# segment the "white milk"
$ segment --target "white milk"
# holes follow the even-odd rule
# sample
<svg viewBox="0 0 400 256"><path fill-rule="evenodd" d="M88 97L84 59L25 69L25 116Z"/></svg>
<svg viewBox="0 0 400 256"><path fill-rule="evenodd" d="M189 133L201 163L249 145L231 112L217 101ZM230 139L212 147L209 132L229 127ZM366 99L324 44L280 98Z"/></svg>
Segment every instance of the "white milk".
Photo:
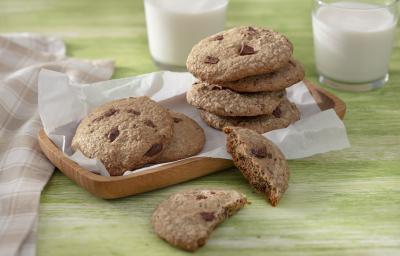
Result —
<svg viewBox="0 0 400 256"><path fill-rule="evenodd" d="M396 19L392 13L387 9L368 4L347 2L339 2L320 7L313 15L314 43L317 69L319 73L329 79L333 79L338 81L352 83L360 83L369 82L381 79L387 75L389 62L394 39L396 23Z"/></svg>
<svg viewBox="0 0 400 256"><path fill-rule="evenodd" d="M185 66L187 57L193 45L205 37L223 30L225 21L225 14L228 0L144 0L145 8L148 38L150 51L152 56L155 61L163 65L178 66Z"/></svg>

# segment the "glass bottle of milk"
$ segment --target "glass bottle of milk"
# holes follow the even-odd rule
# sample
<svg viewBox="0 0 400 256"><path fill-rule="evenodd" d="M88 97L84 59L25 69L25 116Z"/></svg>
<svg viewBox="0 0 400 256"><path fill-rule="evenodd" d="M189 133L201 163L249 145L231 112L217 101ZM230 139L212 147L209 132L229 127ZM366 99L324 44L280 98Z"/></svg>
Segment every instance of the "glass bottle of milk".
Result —
<svg viewBox="0 0 400 256"><path fill-rule="evenodd" d="M149 48L152 57L155 64L161 69L180 71L185 70L186 62L187 57L192 47L200 40L208 36L224 30L225 18L228 0L144 0L145 13Z"/></svg>
<svg viewBox="0 0 400 256"><path fill-rule="evenodd" d="M312 16L314 43L316 66L319 77L321 83L340 89L351 91L366 91L372 89L381 87L388 81L389 77L388 73L390 58L393 46L398 15L398 0L391 1L365 0L334 1L324 0L315 0L315 7Z"/></svg>

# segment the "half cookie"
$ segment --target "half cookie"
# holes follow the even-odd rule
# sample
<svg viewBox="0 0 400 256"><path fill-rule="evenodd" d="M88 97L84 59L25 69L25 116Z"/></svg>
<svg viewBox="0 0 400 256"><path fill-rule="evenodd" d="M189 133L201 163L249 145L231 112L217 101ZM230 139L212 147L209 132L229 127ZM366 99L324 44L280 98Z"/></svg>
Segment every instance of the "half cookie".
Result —
<svg viewBox="0 0 400 256"><path fill-rule="evenodd" d="M205 135L203 130L195 121L183 114L170 111L172 117L174 122L173 128L174 132L171 143L167 146L160 156L160 157L156 159L155 163L160 163L174 161L186 158L195 155L201 151L204 145L205 141Z"/></svg>
<svg viewBox="0 0 400 256"><path fill-rule="evenodd" d="M273 113L269 115L263 115L251 117L229 117L216 115L202 110L200 110L200 115L203 120L210 126L217 129L221 130L227 126L232 126L246 128L251 129L261 134L274 130L284 128L297 121L300 119L300 113L296 106L288 100L284 99L279 106L275 109Z"/></svg>
<svg viewBox="0 0 400 256"><path fill-rule="evenodd" d="M154 230L157 235L172 245L188 251L194 251L205 244L211 233L215 228L219 224L242 208L247 202L246 197L242 194L233 190L214 190L205 189L201 190L191 190L175 194L170 197L159 205L154 212L151 221Z"/></svg>
<svg viewBox="0 0 400 256"><path fill-rule="evenodd" d="M227 140L227 150L232 156L235 166L239 169L250 184L254 188L258 191L265 194L266 197L274 207L276 206L283 194L288 189L289 171L288 165L284 156L277 146L267 139L253 130L235 127L225 127L224 132L228 135Z"/></svg>
<svg viewBox="0 0 400 256"><path fill-rule="evenodd" d="M302 65L297 61L291 59L287 65L280 69L274 72L270 73L247 77L236 81L222 83L220 84L222 87L231 89L238 92L257 92L266 91L264 92L277 91L282 90L295 84L303 80L305 75L304 69Z"/></svg>
<svg viewBox="0 0 400 256"><path fill-rule="evenodd" d="M247 93L240 93L227 89L223 89L222 87L215 85L210 85L202 83L195 83L187 93L187 99L188 103L196 107L221 116L253 116L271 114L280 103L286 94L285 90L273 92Z"/></svg>

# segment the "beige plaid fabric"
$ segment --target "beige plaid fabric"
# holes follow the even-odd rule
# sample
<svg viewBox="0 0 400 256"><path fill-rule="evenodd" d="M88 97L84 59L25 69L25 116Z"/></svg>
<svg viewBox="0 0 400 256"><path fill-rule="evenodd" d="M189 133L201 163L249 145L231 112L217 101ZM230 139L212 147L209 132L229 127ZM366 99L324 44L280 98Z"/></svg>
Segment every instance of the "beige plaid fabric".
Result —
<svg viewBox="0 0 400 256"><path fill-rule="evenodd" d="M37 110L37 78L40 70L44 68L66 73L72 80L83 83L89 83L109 79L113 72L113 63L109 61L84 61L65 57L65 47L62 41L55 38L31 34L10 34L0 36L0 252L0 256L17 255L34 255L36 250L35 243L39 204L41 191L52 174L54 169L52 165L41 152L37 140L37 135L42 126Z"/></svg>

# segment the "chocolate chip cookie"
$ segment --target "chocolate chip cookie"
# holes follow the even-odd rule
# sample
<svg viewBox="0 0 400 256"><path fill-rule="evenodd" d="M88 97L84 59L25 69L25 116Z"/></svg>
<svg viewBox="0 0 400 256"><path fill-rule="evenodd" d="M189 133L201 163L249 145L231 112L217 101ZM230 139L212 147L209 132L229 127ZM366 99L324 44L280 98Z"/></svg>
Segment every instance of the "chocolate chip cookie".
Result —
<svg viewBox="0 0 400 256"><path fill-rule="evenodd" d="M201 80L211 83L220 83L238 80L250 76L273 72L287 65L292 55L293 47L291 43L285 36L270 29L254 27L237 27L208 37L202 40L193 47L187 59L187 68L194 76Z"/></svg>
<svg viewBox="0 0 400 256"><path fill-rule="evenodd" d="M186 158L195 155L201 151L204 145L205 141L205 135L203 130L195 121L183 114L170 111L172 117L174 122L173 128L174 132L171 143L167 146L160 156L156 159L155 163L160 163L174 161Z"/></svg>
<svg viewBox="0 0 400 256"><path fill-rule="evenodd" d="M266 91L264 92L277 91L282 90L295 84L303 80L305 75L304 69L302 65L297 61L291 59L287 65L280 69L274 72L270 73L247 77L236 81L221 83L220 86L231 89L238 92L259 92Z"/></svg>
<svg viewBox="0 0 400 256"><path fill-rule="evenodd" d="M235 166L239 169L250 184L254 188L258 191L264 194L273 206L276 206L283 194L288 189L289 172L289 168L284 156L277 146L269 140L252 130L238 127L225 127L224 131L227 135L227 150L232 156Z"/></svg>
<svg viewBox="0 0 400 256"><path fill-rule="evenodd" d="M88 158L97 158L103 163L109 173L113 176L122 175L124 171L141 167L146 164L151 162L158 158L171 141L173 134L173 120L168 111L147 97L139 97L135 98L129 98L112 101L96 108L85 118L81 122L72 141L72 148L74 151L79 150Z"/></svg>
<svg viewBox="0 0 400 256"><path fill-rule="evenodd" d="M247 202L246 197L242 194L233 190L203 189L201 190L191 190L175 194L171 196L166 200L159 204L152 216L151 221L154 230L157 235L172 245L188 251L194 251L205 244L211 233L216 227L219 224L242 208Z"/></svg>
<svg viewBox="0 0 400 256"><path fill-rule="evenodd" d="M217 129L221 130L227 126L232 126L246 128L251 129L261 134L274 130L284 128L297 121L300 119L300 113L296 106L288 100L284 99L278 107L274 110L272 114L267 115L263 115L251 117L232 117L220 116L201 110L200 111L200 115L203 120L210 126Z"/></svg>
<svg viewBox="0 0 400 256"><path fill-rule="evenodd" d="M285 90L273 92L247 93L239 93L228 89L224 89L220 86L216 85L210 85L203 83L198 83L193 85L187 93L187 99L188 103L196 107L221 116L253 116L271 114L280 103L286 94Z"/></svg>

